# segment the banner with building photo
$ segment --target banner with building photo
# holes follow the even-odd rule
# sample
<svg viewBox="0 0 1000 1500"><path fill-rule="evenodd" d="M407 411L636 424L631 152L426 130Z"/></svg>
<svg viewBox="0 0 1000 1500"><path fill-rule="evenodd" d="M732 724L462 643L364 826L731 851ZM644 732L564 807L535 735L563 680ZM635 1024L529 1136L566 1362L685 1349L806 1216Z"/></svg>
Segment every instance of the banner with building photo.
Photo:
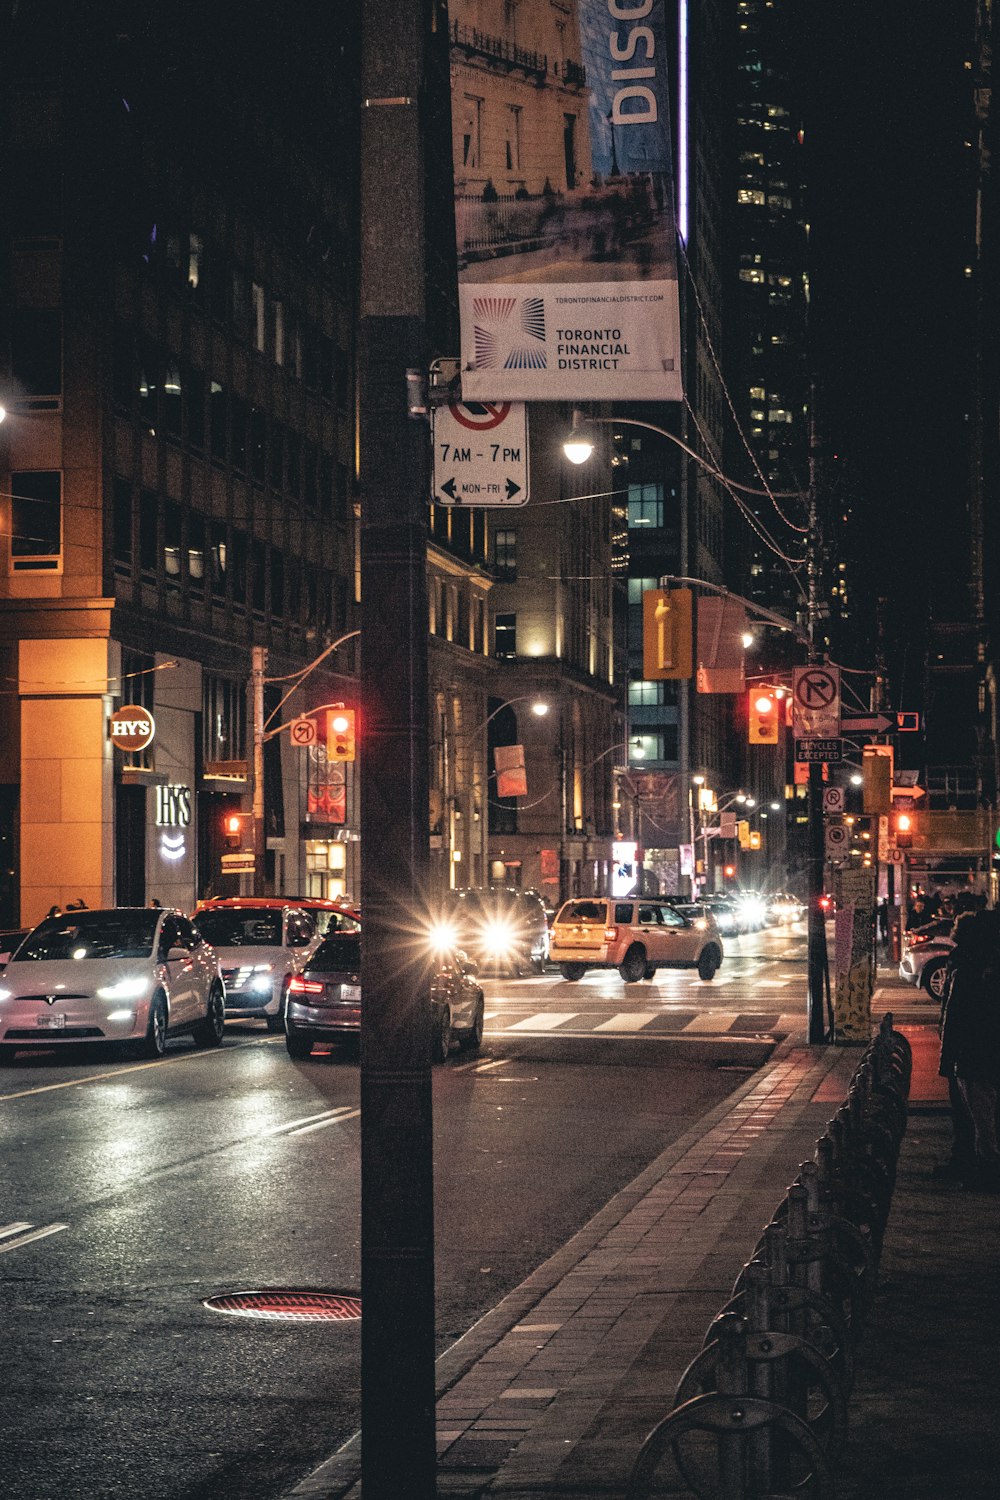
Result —
<svg viewBox="0 0 1000 1500"><path fill-rule="evenodd" d="M462 395L464 400L681 400L676 237L667 68L667 0L450 0L453 151L461 326Z"/></svg>

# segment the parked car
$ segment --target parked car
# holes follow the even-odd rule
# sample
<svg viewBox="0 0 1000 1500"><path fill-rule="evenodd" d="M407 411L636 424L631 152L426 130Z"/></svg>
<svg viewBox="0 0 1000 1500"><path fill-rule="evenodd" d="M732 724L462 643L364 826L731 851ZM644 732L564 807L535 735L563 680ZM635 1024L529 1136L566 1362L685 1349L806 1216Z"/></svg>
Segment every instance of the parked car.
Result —
<svg viewBox="0 0 1000 1500"><path fill-rule="evenodd" d="M337 931L323 940L301 971L290 980L285 1019L286 1048L292 1058L308 1058L316 1042L355 1037L360 1033L362 1000L360 935ZM444 1062L455 1038L464 1047L475 1051L481 1043L484 1020L484 994L476 980L477 968L462 951L451 949L440 954L428 994L433 1059Z"/></svg>
<svg viewBox="0 0 1000 1500"><path fill-rule="evenodd" d="M178 910L151 908L114 908L70 912L44 920L20 944L0 978L0 1062L11 1062L19 1046L134 1041L145 1056L162 1056L168 1035L188 1032L199 1046L217 1046L223 1038L225 1013L224 987L217 956L192 921Z"/></svg>
<svg viewBox="0 0 1000 1500"><path fill-rule="evenodd" d="M17 948L32 929L15 929L0 931L0 970L6 965Z"/></svg>
<svg viewBox="0 0 1000 1500"><path fill-rule="evenodd" d="M936 999L943 999L948 957L954 945L952 937L953 918L936 920L919 928L911 929L904 934L899 973L900 977L910 983L923 988Z"/></svg>
<svg viewBox="0 0 1000 1500"><path fill-rule="evenodd" d="M299 973L320 942L313 918L306 911L282 898L246 898L217 899L200 904L194 916L202 933L217 952L225 986L226 1016L264 1019L270 1032L283 1031L286 995L291 978Z"/></svg>
<svg viewBox="0 0 1000 1500"><path fill-rule="evenodd" d="M497 970L516 976L529 965L537 974L543 972L550 950L550 931L543 902L536 893L509 888L469 889L453 893L446 904L443 917L432 937L445 950L456 948L465 953L483 969Z"/></svg>
<svg viewBox="0 0 1000 1500"><path fill-rule="evenodd" d="M724 957L723 942L712 911L706 907L698 918L689 918L668 902L657 898L614 898L587 897L567 900L558 913L552 930L551 955L566 980L578 981L589 968L617 968L623 980L628 983L653 978L659 967L696 968L702 981L712 980Z"/></svg>

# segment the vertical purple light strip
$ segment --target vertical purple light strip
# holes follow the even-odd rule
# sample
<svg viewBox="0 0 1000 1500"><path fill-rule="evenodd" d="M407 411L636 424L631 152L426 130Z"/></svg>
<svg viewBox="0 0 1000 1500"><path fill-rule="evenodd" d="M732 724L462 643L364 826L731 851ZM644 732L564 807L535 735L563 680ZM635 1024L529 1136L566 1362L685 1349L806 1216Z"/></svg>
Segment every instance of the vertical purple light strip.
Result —
<svg viewBox="0 0 1000 1500"><path fill-rule="evenodd" d="M688 239L689 215L688 136L688 0L678 0L678 129L677 134L678 150L677 185L678 190L677 227L680 239L686 246Z"/></svg>

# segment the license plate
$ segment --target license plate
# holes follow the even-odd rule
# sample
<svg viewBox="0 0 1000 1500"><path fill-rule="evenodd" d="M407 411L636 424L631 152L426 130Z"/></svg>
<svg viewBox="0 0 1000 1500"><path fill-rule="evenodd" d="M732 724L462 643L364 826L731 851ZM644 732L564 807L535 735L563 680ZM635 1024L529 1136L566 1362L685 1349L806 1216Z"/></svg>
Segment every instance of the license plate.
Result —
<svg viewBox="0 0 1000 1500"><path fill-rule="evenodd" d="M44 1029L55 1030L65 1029L66 1019L65 1014L61 1013L45 1014L36 1016L36 1022L37 1026Z"/></svg>
<svg viewBox="0 0 1000 1500"><path fill-rule="evenodd" d="M341 985L341 996L342 1000L355 1003L359 1003L361 998L361 988L357 985Z"/></svg>

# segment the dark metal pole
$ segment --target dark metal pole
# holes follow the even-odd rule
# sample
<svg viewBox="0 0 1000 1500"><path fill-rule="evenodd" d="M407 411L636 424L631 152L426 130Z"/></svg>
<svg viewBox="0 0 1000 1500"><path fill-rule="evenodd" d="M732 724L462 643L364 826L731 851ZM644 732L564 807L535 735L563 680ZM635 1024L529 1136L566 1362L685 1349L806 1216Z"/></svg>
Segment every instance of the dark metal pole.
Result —
<svg viewBox="0 0 1000 1500"><path fill-rule="evenodd" d="M828 963L824 912L819 903L824 892L825 844L822 805L822 766L818 763L810 763L808 790L808 926L807 949L808 989L808 1040L810 1044L821 1044L825 1038L824 1012L825 984ZM807 557L809 663L819 660L815 637L818 614L818 542L815 413L815 390L810 401L808 553Z"/></svg>
<svg viewBox="0 0 1000 1500"><path fill-rule="evenodd" d="M425 322L424 91L429 6L422 0L364 0L361 145L361 281L359 347L362 602L361 607L361 874L363 1010L361 1040L362 1484L366 1500L430 1500L435 1494L434 1276L431 1070L427 951L418 936L428 877L428 730L426 556L429 444L426 426L409 415L407 371L427 369Z"/></svg>

